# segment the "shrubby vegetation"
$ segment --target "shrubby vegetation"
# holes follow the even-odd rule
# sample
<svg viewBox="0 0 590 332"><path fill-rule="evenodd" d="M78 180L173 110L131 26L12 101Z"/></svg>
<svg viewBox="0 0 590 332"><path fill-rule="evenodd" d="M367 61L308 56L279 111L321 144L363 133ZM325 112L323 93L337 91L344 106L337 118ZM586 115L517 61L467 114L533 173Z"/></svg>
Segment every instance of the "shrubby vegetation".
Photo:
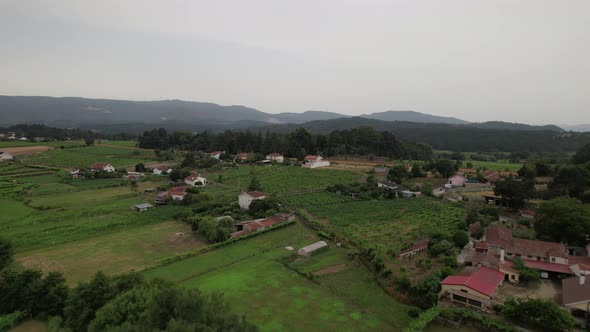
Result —
<svg viewBox="0 0 590 332"><path fill-rule="evenodd" d="M520 298L516 299L512 298L505 301L501 308L502 314L508 319L517 322L528 324L546 331L571 331L577 324L573 317L565 310L559 307L549 299L542 299Z"/></svg>

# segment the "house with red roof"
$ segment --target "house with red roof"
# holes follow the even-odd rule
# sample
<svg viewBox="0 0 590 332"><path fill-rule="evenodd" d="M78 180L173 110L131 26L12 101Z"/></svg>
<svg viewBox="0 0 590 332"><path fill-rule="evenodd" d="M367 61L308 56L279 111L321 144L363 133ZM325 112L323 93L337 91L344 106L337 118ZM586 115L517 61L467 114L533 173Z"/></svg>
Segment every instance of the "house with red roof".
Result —
<svg viewBox="0 0 590 332"><path fill-rule="evenodd" d="M510 229L502 226L491 226L486 228L483 243L487 244L489 251L498 254L505 252L505 256L507 260L518 258L522 259L524 266L535 269L540 270L545 277L549 277L549 275L573 275L572 266L584 260L570 255L565 244L544 241L514 238Z"/></svg>
<svg viewBox="0 0 590 332"><path fill-rule="evenodd" d="M174 187L157 195L155 199L155 203L158 204L166 204L166 200L169 198L176 201L180 201L184 199L186 192L187 186L177 186L179 187Z"/></svg>
<svg viewBox="0 0 590 332"><path fill-rule="evenodd" d="M283 155L279 153L271 153L266 155L266 159L272 161L270 162L283 163L284 159Z"/></svg>
<svg viewBox="0 0 590 332"><path fill-rule="evenodd" d="M250 157L249 153L239 153L236 155L236 159L239 161L245 161L249 159Z"/></svg>
<svg viewBox="0 0 590 332"><path fill-rule="evenodd" d="M110 164L106 163L96 162L90 166L90 170L93 172L97 172L101 171L108 172L108 173L115 172L115 168Z"/></svg>
<svg viewBox="0 0 590 332"><path fill-rule="evenodd" d="M156 175L166 175L171 173L172 171L172 169L166 166L159 166L154 168L153 168L152 172Z"/></svg>
<svg viewBox="0 0 590 332"><path fill-rule="evenodd" d="M305 163L301 166L307 168L311 168L326 167L330 165L330 161L325 161L321 156L317 155L308 155L304 157L304 159Z"/></svg>
<svg viewBox="0 0 590 332"><path fill-rule="evenodd" d="M245 209L249 209L250 204L255 200L261 200L266 198L266 194L264 192L258 191L251 191L249 192L244 192L240 193L238 197L238 201L240 208Z"/></svg>
<svg viewBox="0 0 590 332"><path fill-rule="evenodd" d="M204 186L207 184L207 179L203 177L200 175L190 175L186 177L185 176L184 182L189 185L194 187L195 186L199 186L197 187Z"/></svg>
<svg viewBox="0 0 590 332"><path fill-rule="evenodd" d="M441 291L439 295L439 299L449 299L451 303L455 303L482 310L491 307L493 300L499 287L501 287L505 278L505 273L499 271L488 267L479 267L474 270L457 275L449 276L440 282L441 286Z"/></svg>
<svg viewBox="0 0 590 332"><path fill-rule="evenodd" d="M397 257L401 259L410 258L421 253L424 253L428 251L428 250L430 239L426 238L422 238L424 239L417 240L410 244L410 248L399 253Z"/></svg>
<svg viewBox="0 0 590 332"><path fill-rule="evenodd" d="M240 236L254 232L263 230L278 224L288 221L294 220L294 215L285 213L277 213L279 214L265 218L260 219L241 222L235 224L236 231L230 234L230 238L236 238Z"/></svg>
<svg viewBox="0 0 590 332"><path fill-rule="evenodd" d="M495 185L496 182L501 179L501 175L499 172L495 171L483 171L481 172L484 177L484 181L490 183L491 185Z"/></svg>

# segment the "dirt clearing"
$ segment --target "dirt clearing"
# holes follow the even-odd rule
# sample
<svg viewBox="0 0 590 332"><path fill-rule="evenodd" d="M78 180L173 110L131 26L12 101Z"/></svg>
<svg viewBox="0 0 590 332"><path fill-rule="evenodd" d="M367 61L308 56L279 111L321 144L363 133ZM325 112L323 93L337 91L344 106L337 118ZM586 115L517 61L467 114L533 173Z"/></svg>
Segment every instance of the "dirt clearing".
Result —
<svg viewBox="0 0 590 332"><path fill-rule="evenodd" d="M317 271L313 272L313 274L318 276L335 273L342 271L348 268L348 265L346 264L341 264L333 266L332 266L321 269Z"/></svg>
<svg viewBox="0 0 590 332"><path fill-rule="evenodd" d="M16 156L23 155L28 155L36 153L44 152L54 148L47 146L23 146L21 147L12 147L0 148L0 151L4 152L9 153Z"/></svg>

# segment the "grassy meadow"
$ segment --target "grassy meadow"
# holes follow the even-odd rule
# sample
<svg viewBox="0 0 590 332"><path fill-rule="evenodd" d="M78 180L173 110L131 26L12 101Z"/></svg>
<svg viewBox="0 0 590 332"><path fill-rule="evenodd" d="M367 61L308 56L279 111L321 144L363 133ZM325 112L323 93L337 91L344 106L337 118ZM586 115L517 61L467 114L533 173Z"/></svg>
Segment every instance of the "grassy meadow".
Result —
<svg viewBox="0 0 590 332"><path fill-rule="evenodd" d="M164 278L186 287L195 287L207 292L223 292L234 310L259 326L262 331L326 330L331 329L347 331L398 331L409 323L408 308L392 299L375 284L369 272L348 259L345 249L333 247L317 255L302 259L294 266L287 266L281 261L292 254L285 246L301 247L319 240L312 232L300 225L293 225L224 247L217 250L144 272L144 276ZM342 264L346 265L345 269L332 273L318 275L312 281L298 273L298 269L311 272Z"/></svg>
<svg viewBox="0 0 590 332"><path fill-rule="evenodd" d="M79 168L87 168L95 162L103 162L112 164L116 168L124 167L134 165L141 162L155 161L156 157L153 151L141 149L131 149L122 147L104 146L97 145L93 146L89 146L61 149L55 149L40 153L30 155L21 159L24 164L43 165L66 168L76 167Z"/></svg>

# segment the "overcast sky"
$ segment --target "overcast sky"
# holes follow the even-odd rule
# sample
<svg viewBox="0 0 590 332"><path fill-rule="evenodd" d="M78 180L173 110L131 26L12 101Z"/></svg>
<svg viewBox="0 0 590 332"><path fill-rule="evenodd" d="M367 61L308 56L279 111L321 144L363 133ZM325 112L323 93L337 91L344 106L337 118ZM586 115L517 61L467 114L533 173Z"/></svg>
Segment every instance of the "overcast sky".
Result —
<svg viewBox="0 0 590 332"><path fill-rule="evenodd" d="M74 96L139 100L178 99L250 106L269 113L321 110L355 115L390 110L409 110L476 121L497 120L532 123L590 123L590 1L586 0L493 0L406 0L320 0L150 1L144 0L58 1L0 0L0 95L27 95Z"/></svg>

